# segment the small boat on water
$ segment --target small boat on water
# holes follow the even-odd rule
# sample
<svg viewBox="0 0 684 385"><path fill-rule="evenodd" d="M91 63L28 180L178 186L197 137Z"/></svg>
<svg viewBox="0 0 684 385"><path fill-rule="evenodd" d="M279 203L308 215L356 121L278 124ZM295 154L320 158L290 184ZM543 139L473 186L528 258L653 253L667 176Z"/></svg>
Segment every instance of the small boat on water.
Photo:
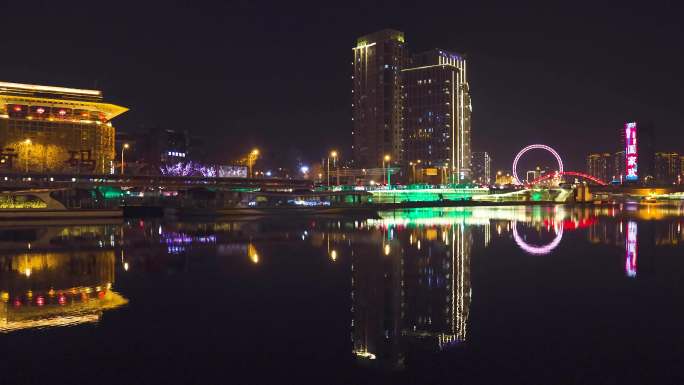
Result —
<svg viewBox="0 0 684 385"><path fill-rule="evenodd" d="M121 208L115 206L98 196L96 191L77 189L62 188L60 189L37 189L0 192L0 220L53 219L76 218L80 219L101 218L121 218L123 214Z"/></svg>

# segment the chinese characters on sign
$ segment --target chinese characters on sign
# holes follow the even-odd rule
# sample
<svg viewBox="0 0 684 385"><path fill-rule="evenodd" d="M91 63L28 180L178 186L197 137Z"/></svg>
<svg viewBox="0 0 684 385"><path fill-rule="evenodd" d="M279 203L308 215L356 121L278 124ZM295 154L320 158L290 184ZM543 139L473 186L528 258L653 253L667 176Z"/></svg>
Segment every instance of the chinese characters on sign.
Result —
<svg viewBox="0 0 684 385"><path fill-rule="evenodd" d="M0 148L0 168L7 168L12 169L13 163L13 161L19 156L13 148L5 148L4 150Z"/></svg>
<svg viewBox="0 0 684 385"><path fill-rule="evenodd" d="M626 180L630 181L634 181L638 179L637 144L637 126L636 122L630 122L625 124L625 155L626 165L625 169L626 175Z"/></svg>
<svg viewBox="0 0 684 385"><path fill-rule="evenodd" d="M91 172L95 170L96 163L94 159L92 159L91 150L69 150L70 158L64 162L76 169L79 173L82 171L86 171Z"/></svg>

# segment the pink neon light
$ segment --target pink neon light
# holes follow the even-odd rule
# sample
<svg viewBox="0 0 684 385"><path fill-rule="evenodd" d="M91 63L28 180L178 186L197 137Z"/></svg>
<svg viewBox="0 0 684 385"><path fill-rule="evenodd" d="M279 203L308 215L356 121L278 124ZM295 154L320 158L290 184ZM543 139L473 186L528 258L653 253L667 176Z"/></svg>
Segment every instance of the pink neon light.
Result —
<svg viewBox="0 0 684 385"><path fill-rule="evenodd" d="M556 234L555 238L548 244L540 246L531 245L525 242L522 238L518 232L517 227L517 222L515 222L512 227L513 231L513 237L516 243L521 249L530 254L537 255L543 255L548 254L556 248L560 243L562 239L563 233L563 223L557 223L554 227Z"/></svg>
<svg viewBox="0 0 684 385"><path fill-rule="evenodd" d="M558 171L562 173L563 171L563 163L558 153L552 148L546 145L540 144L533 144L525 147L517 154L514 160L513 165L513 175L516 180L518 184L523 184L520 179L517 172L517 168L518 162L522 155L529 151L533 149L542 149L547 151L551 153L556 159L558 166Z"/></svg>
<svg viewBox="0 0 684 385"><path fill-rule="evenodd" d="M635 277L637 273L637 223L633 221L628 222L625 244L626 254L626 262L625 267L626 273L628 277Z"/></svg>
<svg viewBox="0 0 684 385"><path fill-rule="evenodd" d="M630 122L625 124L625 171L627 180L638 180L638 160L637 137L637 122Z"/></svg>

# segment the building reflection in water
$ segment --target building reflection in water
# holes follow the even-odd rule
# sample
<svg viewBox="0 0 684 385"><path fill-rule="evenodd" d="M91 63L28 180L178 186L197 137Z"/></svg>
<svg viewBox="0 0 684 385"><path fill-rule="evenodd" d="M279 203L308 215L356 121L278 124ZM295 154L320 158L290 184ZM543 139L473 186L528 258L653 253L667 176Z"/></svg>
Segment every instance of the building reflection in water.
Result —
<svg viewBox="0 0 684 385"><path fill-rule="evenodd" d="M583 228L590 242L611 245L630 277L641 276L651 270L654 246L677 245L683 240L681 210L646 208L587 207L581 208L513 206L406 210L379 213L378 219L314 219L212 222L208 223L165 223L157 221L134 221L113 225L0 229L0 331L73 324L98 321L106 311L123 305L128 301L112 290L117 263L121 271L164 272L186 271L192 259L215 254L218 258L237 257L259 269L284 247L299 245L319 252L332 264L349 264L351 271L351 343L354 354L365 359L381 359L401 366L409 352L418 349L442 349L468 341L468 322L471 299L470 262L473 251L489 247L500 240L519 247L525 253L537 256L551 253L562 244L564 235Z"/></svg>
<svg viewBox="0 0 684 385"><path fill-rule="evenodd" d="M387 217L380 220L368 220L369 229L379 235L378 242L352 243L352 337L353 351L358 357L370 359L378 358L399 366L403 365L406 352L417 349L439 349L465 341L467 336L467 322L471 296L470 279L470 255L473 241L472 228L455 218L441 219L432 224L399 217ZM487 235L483 233L484 241L488 243Z"/></svg>
<svg viewBox="0 0 684 385"><path fill-rule="evenodd" d="M684 233L682 229L682 221L680 208L666 207L662 208L646 206L647 207L636 207L626 210L614 211L607 215L602 216L600 221L597 221L590 226L587 233L588 240L592 243L609 245L624 250L624 265L625 275L632 278L637 277L638 273L650 273L654 268L654 256L656 252L656 247L676 247L684 240Z"/></svg>
<svg viewBox="0 0 684 385"><path fill-rule="evenodd" d="M512 238L521 250L530 255L548 255L561 244L564 233L581 230L586 231L591 242L608 242L627 251L626 273L630 278L637 275L637 251L643 249L653 250L654 244L674 244L682 237L681 224L668 221L636 223L641 216L666 218L669 214L650 209L643 212L630 212L625 216L623 209L585 208L565 210L562 206L546 207L533 207L481 208L395 211L380 214L380 219L370 219L356 228L368 231L376 230L360 242L358 236L350 241L352 261L352 334L353 352L359 357L369 359L383 359L395 365L402 365L407 351L416 347L440 349L467 341L469 312L471 300L470 261L473 248L487 248L494 238ZM637 234L641 226L651 230ZM341 245L336 244L332 247L340 249ZM334 233L327 236L335 240Z"/></svg>
<svg viewBox="0 0 684 385"><path fill-rule="evenodd" d="M83 226L81 227L0 230L0 332L11 332L24 329L64 326L98 322L105 311L119 307L127 303L126 299L112 290L115 276L115 254L109 226ZM20 235L20 243L13 235Z"/></svg>

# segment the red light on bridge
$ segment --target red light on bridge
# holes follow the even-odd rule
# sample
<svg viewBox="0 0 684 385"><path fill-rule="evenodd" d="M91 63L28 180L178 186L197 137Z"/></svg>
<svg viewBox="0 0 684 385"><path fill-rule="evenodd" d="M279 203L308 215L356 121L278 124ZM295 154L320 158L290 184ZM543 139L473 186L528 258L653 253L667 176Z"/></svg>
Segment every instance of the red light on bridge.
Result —
<svg viewBox="0 0 684 385"><path fill-rule="evenodd" d="M573 176L583 178L593 182L599 185L604 186L608 185L608 183L598 178L588 174L577 172L569 171L560 172L552 173L542 176L530 182L528 185L534 185L552 179L556 177L565 176Z"/></svg>

